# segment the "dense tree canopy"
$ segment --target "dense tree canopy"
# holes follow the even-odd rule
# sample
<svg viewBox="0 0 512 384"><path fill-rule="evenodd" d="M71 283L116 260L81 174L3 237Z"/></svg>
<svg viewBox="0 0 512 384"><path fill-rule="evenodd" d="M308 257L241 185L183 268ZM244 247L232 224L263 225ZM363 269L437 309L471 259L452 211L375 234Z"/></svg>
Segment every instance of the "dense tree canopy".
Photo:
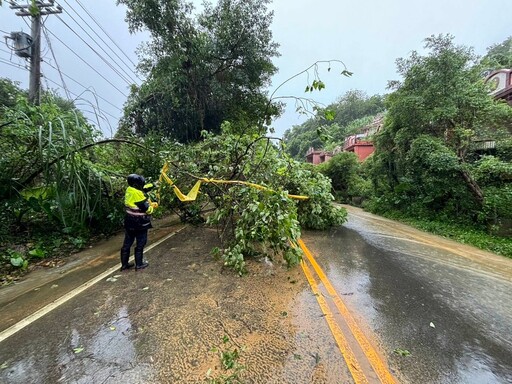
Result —
<svg viewBox="0 0 512 384"><path fill-rule="evenodd" d="M489 71L506 68L508 69L512 69L512 36L501 43L495 44L488 48L487 53L482 59L482 63L485 69Z"/></svg>
<svg viewBox="0 0 512 384"><path fill-rule="evenodd" d="M342 144L346 136L355 133L371 121L371 118L385 109L384 104L384 97L377 95L369 97L363 92L358 90L350 90L342 96L334 103L324 108L333 112L334 120L326 120L323 114L323 110L319 111L315 117L309 119L301 125L293 127L285 132L283 137L286 144L288 152L297 160L304 160L307 150L311 147L318 149L331 149Z"/></svg>
<svg viewBox="0 0 512 384"><path fill-rule="evenodd" d="M332 205L331 185L330 180L315 169L308 169L302 164L291 159L265 136L249 135L237 135L239 129L226 121L222 126L222 131L220 135L205 134L204 140L188 147L179 153L169 153L170 159L174 165L171 170L173 179L187 190L197 181L189 175L196 174L218 180L247 180L271 189L264 191L244 185L213 183L205 183L201 188L199 205L208 201L217 208L207 219L221 228L222 239L224 243L222 254L226 264L234 267L241 272L244 267L244 260L247 256L261 254L271 257L281 254L290 265L296 264L300 259L300 250L292 245L300 235L300 228L324 229L343 223L346 217L346 211ZM166 205L174 205L181 209L190 209L190 205L184 208L172 193L167 196ZM299 201L285 197L289 194L309 196L307 200Z"/></svg>
<svg viewBox="0 0 512 384"><path fill-rule="evenodd" d="M358 204L361 199L367 197L370 187L368 179L362 177L361 165L356 155L352 152L342 152L335 155L327 162L323 163L318 166L318 170L331 179L333 190L337 201L345 203L354 203Z"/></svg>
<svg viewBox="0 0 512 384"><path fill-rule="evenodd" d="M511 124L512 110L508 105L489 96L481 75L482 69L471 49L453 44L453 37L440 35L427 38L425 47L430 53L424 57L414 51L408 59L397 59L398 71L403 77L403 81L389 83L396 90L389 97L384 131L377 137L373 172L372 177L381 206L395 209L424 214L434 214L442 212L452 219L475 220L485 203L485 188L477 180L467 156L474 151L473 142L483 139L499 140L510 136L507 131Z"/></svg>
<svg viewBox="0 0 512 384"><path fill-rule="evenodd" d="M147 80L139 87L133 88L125 108L125 115L122 122L122 131L132 131L142 135L155 131L183 142L199 140L202 129L218 133L222 122L227 120L234 122L243 130L262 125L271 115L278 112L275 106L268 107L268 98L265 91L276 69L271 60L278 55L277 44L273 42L270 27L273 15L267 8L268 0L221 0L215 5L206 2L203 12L194 19L191 5L181 0L168 1L148 0L119 0L128 7L127 19L132 30L148 29L153 39L141 50L142 60L139 68L147 75Z"/></svg>

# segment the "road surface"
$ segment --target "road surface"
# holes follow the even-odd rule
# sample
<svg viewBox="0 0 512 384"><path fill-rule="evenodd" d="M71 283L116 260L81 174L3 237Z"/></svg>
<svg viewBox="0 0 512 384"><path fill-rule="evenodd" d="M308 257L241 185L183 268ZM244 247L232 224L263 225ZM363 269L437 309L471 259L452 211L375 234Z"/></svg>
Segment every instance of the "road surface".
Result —
<svg viewBox="0 0 512 384"><path fill-rule="evenodd" d="M214 230L203 227L170 226L155 230L151 249L146 253L151 267L141 272L118 273L117 268L119 237L91 250L84 257L68 263L77 266L53 270L27 278L24 282L0 291L0 383L196 383L227 382L229 375L243 383L327 383L476 383L512 383L512 261L412 229L404 225L349 207L349 221L342 227L328 231L304 231L302 238L306 256L302 266L288 270L282 260L262 258L248 260L249 274L241 278L223 267L209 252L218 244ZM222 356L229 356L234 367L225 370L222 365Z"/></svg>
<svg viewBox="0 0 512 384"><path fill-rule="evenodd" d="M359 322L376 337L392 368L405 383L512 383L512 260L418 231L404 225L369 214L359 209L349 207L349 221L343 227L326 232L308 232L302 235L304 240L351 311L357 314Z"/></svg>

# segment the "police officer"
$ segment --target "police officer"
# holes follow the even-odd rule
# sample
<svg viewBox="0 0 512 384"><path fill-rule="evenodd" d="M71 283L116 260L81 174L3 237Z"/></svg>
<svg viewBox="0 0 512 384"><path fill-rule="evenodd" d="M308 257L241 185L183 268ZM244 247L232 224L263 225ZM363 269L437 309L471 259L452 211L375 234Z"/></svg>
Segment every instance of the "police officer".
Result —
<svg viewBox="0 0 512 384"><path fill-rule="evenodd" d="M124 221L125 233L124 241L120 252L121 260L121 271L127 270L133 267L133 263L129 263L130 249L136 239L135 254L135 270L140 270L146 268L149 264L143 258L143 253L144 247L147 243L148 229L152 228L151 221L151 215L158 204L150 202L145 194L155 187L153 184L146 184L144 177L137 174L131 174L127 177L128 187L125 193L125 201L124 199L126 213Z"/></svg>

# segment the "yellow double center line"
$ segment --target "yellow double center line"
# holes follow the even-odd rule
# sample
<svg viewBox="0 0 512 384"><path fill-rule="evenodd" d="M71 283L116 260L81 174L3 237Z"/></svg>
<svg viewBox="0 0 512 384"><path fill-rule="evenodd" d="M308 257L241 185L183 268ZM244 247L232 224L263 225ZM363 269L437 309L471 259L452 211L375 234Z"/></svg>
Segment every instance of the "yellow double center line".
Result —
<svg viewBox="0 0 512 384"><path fill-rule="evenodd" d="M305 257L312 267L320 279L350 331L369 362L375 373L383 384L396 384L397 382L388 369L386 365L375 349L368 340L326 276L303 241L299 239L298 244L304 253ZM345 336L336 321L333 314L324 298L319 291L318 286L307 263L304 260L301 264L306 277L319 304L334 337L351 373L356 384L369 382Z"/></svg>

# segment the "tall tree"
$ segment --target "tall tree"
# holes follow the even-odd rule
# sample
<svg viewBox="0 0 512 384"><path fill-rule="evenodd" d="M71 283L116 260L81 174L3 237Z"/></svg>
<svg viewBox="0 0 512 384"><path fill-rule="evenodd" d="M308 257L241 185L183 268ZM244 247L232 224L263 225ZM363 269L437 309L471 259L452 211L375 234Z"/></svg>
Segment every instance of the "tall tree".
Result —
<svg viewBox="0 0 512 384"><path fill-rule="evenodd" d="M499 44L495 44L491 46L487 49L487 53L482 59L482 63L486 69L490 71L500 69L512 69L512 35L506 39L506 40Z"/></svg>
<svg viewBox="0 0 512 384"><path fill-rule="evenodd" d="M427 37L425 47L430 53L424 57L414 51L408 59L397 59L398 73L403 76L403 81L390 82L390 87L396 90L389 97L384 131L379 137L376 150L377 158L381 167L374 175L375 179L387 175L387 186L397 202L404 196L408 196L418 204L429 205L433 210L451 204L458 205L464 198L464 192L457 185L466 185L477 203L474 210L481 208L484 201L484 192L470 172L467 156L473 140L506 137L507 133L505 128L511 124L512 109L489 96L481 75L482 67L477 65L477 59L471 48L455 45L450 34ZM410 201L402 201L406 207Z"/></svg>
<svg viewBox="0 0 512 384"><path fill-rule="evenodd" d="M278 55L277 44L273 42L270 27L273 14L266 8L270 0L221 0L215 5L205 3L204 11L194 19L191 5L181 0L166 1L162 0L118 0L128 7L127 17L131 30L148 29L152 36L152 41L141 50L143 57L139 67L147 76L147 80L139 88L133 88L125 109L123 127L144 135L151 131L157 131L183 142L199 140L201 130L219 132L222 121L227 120L240 123L241 127L249 128L264 119L268 98L265 90L277 69L270 60ZM276 107L270 109L271 113L277 113Z"/></svg>

